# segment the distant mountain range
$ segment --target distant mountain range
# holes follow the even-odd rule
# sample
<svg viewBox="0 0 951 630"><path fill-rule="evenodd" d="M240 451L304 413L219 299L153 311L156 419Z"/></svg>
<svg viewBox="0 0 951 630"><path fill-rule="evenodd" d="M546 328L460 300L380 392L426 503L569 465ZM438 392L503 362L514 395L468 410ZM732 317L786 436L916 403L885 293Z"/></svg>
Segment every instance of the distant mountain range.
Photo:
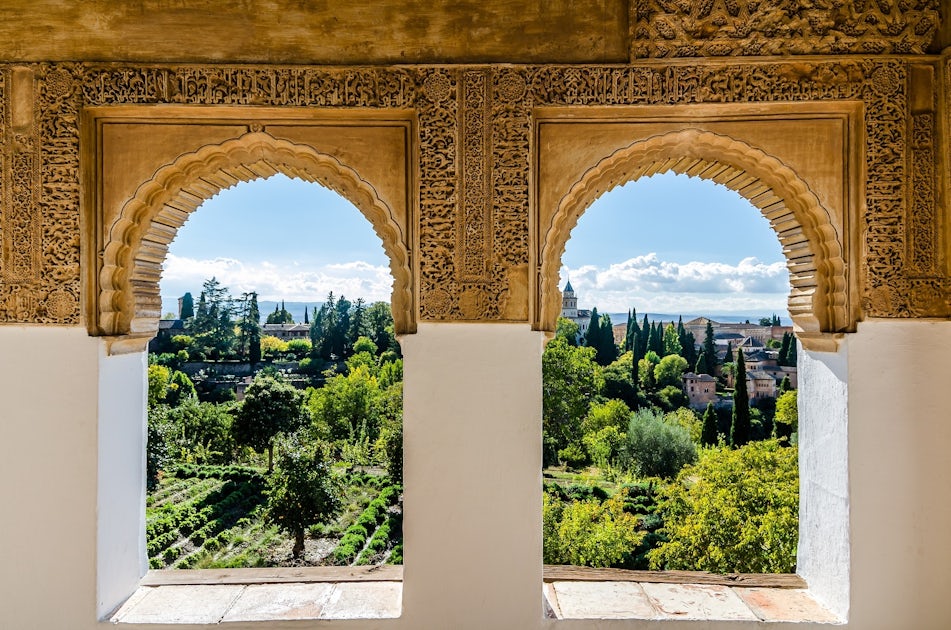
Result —
<svg viewBox="0 0 951 630"><path fill-rule="evenodd" d="M720 323L743 323L748 320L752 323L756 323L761 317L768 317L773 313L748 313L712 314L705 313L702 315ZM309 311L312 317L314 306L318 309L322 306L323 302L297 302L285 301L285 308L293 315L296 322L303 322L305 309ZM681 315L677 314L661 313L646 313L650 321L676 322ZM178 311L177 298L162 297L163 313L174 313L177 317ZM259 308L263 322L269 313L274 311L279 302L273 301L259 301ZM613 324L624 323L628 313L609 313ZM779 313L782 325L793 325L787 313ZM685 314L681 316L685 322L700 316L699 314ZM638 312L638 321L643 321L644 313Z"/></svg>

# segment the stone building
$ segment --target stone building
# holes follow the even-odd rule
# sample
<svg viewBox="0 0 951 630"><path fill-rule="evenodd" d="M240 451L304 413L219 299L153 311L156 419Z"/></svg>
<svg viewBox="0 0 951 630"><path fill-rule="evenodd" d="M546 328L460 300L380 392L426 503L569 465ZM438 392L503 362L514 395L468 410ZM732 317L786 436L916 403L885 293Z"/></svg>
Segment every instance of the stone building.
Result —
<svg viewBox="0 0 951 630"><path fill-rule="evenodd" d="M933 0L789 3L644 1L419 3L402 0L314 4L288 0L158 2L143 0L60 3L10 0L0 23L0 438L5 448L0 479L0 628L94 630L134 593L142 609L125 627L145 629L144 617L194 630L236 611L228 603L258 597L235 628L541 629L761 627L758 617L808 620L798 628L823 628L818 619L836 618L848 630L951 627L951 492L946 446L951 440L945 397L951 351L948 169L951 36L946 4ZM325 615L368 590L398 598L396 609L355 611L374 620L280 621L271 607L300 592L287 585L217 584L147 590L144 543L145 348L161 317L158 282L168 245L193 210L224 187L279 172L329 186L355 203L382 240L394 279L392 305L405 363L405 569L387 581L336 585ZM650 602L686 591L682 585L579 583L542 566L541 351L562 309L558 272L564 247L578 218L604 190L665 170L710 179L747 197L771 224L787 258L792 287L788 305L799 344L800 532L796 570L806 589L754 591L717 587L690 587L702 601L690 614L718 621L690 621ZM623 620L592 619L599 601Z"/></svg>
<svg viewBox="0 0 951 630"><path fill-rule="evenodd" d="M682 377L684 387L684 391L687 396L689 402L689 406L694 409L701 410L705 408L708 403L717 401L716 388L716 379L708 374L696 374L692 372L684 373Z"/></svg>

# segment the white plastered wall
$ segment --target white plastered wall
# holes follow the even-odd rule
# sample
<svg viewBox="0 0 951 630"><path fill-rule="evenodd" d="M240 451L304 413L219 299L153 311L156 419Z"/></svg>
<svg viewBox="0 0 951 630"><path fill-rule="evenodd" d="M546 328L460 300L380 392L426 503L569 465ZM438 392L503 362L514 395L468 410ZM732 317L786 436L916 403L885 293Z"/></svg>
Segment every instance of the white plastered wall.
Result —
<svg viewBox="0 0 951 630"><path fill-rule="evenodd" d="M405 337L406 554L403 617L395 620L233 624L232 629L293 628L476 629L732 628L738 623L542 620L540 513L540 359L543 336L524 325L423 324L417 335ZM106 357L101 343L80 329L0 326L0 589L2 630L89 630L106 627L96 621L98 611L121 592L141 567L140 532L117 527L117 522L140 522L141 488L141 457L124 452L142 446L141 417L119 421L143 397L143 356ZM946 401L951 374L951 322L864 322L838 354L803 358L814 385L843 393L843 375L847 376L849 546L848 629L939 629L951 627L951 541L951 467L946 456L951 439L951 418ZM804 572L815 581L837 560L804 550ZM803 494L820 485L837 511L843 509L836 485L816 470L816 484L803 483ZM836 605L842 588L832 579L816 592ZM134 477L129 484L112 477L124 474Z"/></svg>

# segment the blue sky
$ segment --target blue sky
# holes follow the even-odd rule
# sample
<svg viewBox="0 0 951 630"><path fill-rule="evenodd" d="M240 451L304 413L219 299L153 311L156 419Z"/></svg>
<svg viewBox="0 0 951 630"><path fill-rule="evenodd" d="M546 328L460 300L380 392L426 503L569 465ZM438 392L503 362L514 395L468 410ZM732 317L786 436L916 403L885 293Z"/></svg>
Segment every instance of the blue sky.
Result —
<svg viewBox="0 0 951 630"><path fill-rule="evenodd" d="M634 306L640 312L671 313L785 313L788 276L778 241L761 213L732 191L711 182L669 174L640 179L601 196L581 218L563 255L562 283L570 277L582 308L598 307L601 312L623 312ZM209 199L193 214L170 246L160 291L168 304L188 290L197 296L205 279L214 276L235 295L256 290L261 300L322 301L328 291L369 301L388 300L392 281L381 243L366 219L353 206L333 192L314 184L279 176L240 184Z"/></svg>

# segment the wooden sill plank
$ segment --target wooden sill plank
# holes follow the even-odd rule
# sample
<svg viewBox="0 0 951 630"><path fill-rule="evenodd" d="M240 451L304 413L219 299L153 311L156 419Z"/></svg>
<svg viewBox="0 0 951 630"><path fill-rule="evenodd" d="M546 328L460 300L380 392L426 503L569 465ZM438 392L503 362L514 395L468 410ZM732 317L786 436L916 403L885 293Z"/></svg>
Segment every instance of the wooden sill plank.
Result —
<svg viewBox="0 0 951 630"><path fill-rule="evenodd" d="M637 582L733 586L794 589L806 589L808 584L799 576L794 574L716 574L699 571L643 571L558 565L544 565L544 582L567 581L630 581Z"/></svg>
<svg viewBox="0 0 951 630"><path fill-rule="evenodd" d="M223 584L248 584L328 582L384 582L403 581L403 567L399 565L381 565L383 566L265 568L181 570L150 570L140 582L140 586ZM544 565L544 582L569 581L613 581L734 586L769 588L804 589L808 586L802 578L794 574L715 574L707 572L685 571L642 571L555 565Z"/></svg>
<svg viewBox="0 0 951 630"><path fill-rule="evenodd" d="M290 568L286 567L267 568L215 569L183 570L150 570L140 582L141 586L224 584L253 584L331 582L337 583L356 582L384 582L403 581L403 567L399 565L381 565L379 566L334 566Z"/></svg>

